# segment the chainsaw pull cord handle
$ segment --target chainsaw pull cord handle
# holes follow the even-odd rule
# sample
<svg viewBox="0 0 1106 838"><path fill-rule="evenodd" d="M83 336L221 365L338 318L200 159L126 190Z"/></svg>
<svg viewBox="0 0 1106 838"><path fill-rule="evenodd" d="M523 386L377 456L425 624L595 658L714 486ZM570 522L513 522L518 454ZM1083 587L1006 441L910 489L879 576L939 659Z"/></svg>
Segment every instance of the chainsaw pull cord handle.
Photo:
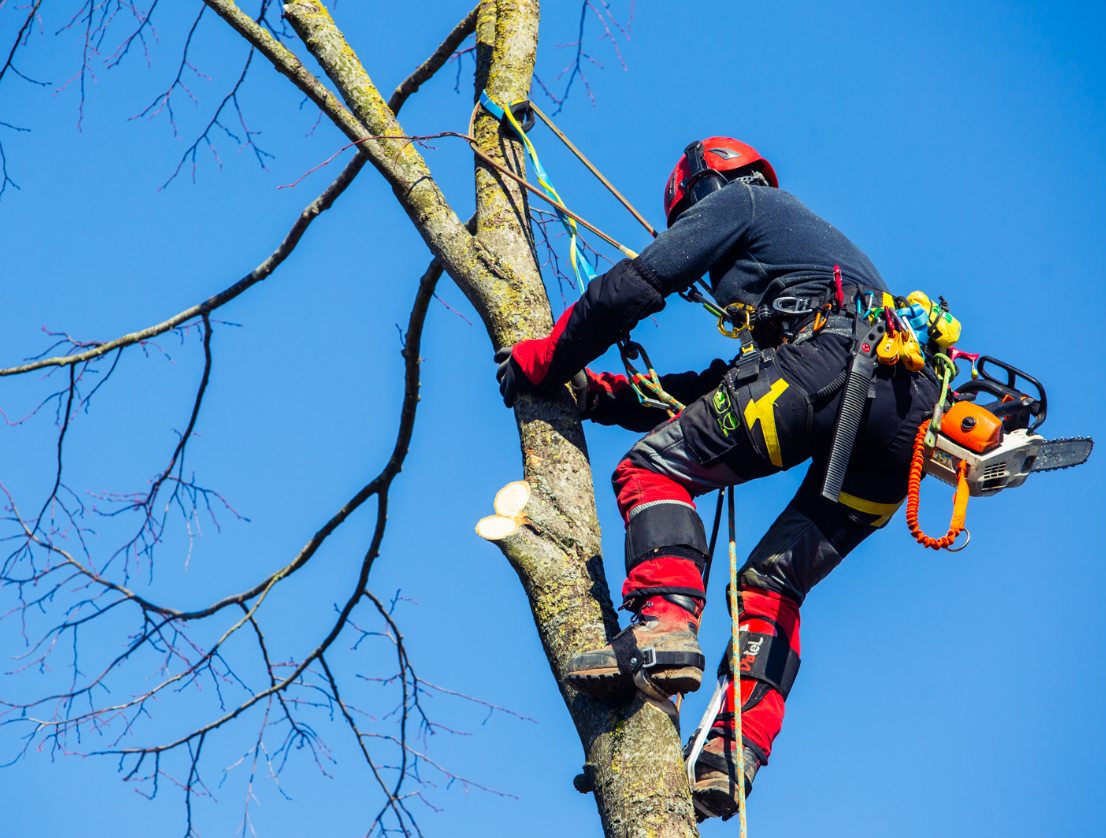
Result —
<svg viewBox="0 0 1106 838"><path fill-rule="evenodd" d="M919 544L935 550L944 549L956 552L964 547L954 550L950 549L958 536L965 530L966 511L969 497L969 491L966 478L967 470L967 462L961 461L957 470L957 486L954 497L952 516L947 534L939 539L924 534L918 523L920 484L922 477L926 444L925 440L930 424L927 419L919 428L914 445L914 451L909 474L906 516L908 527Z"/></svg>

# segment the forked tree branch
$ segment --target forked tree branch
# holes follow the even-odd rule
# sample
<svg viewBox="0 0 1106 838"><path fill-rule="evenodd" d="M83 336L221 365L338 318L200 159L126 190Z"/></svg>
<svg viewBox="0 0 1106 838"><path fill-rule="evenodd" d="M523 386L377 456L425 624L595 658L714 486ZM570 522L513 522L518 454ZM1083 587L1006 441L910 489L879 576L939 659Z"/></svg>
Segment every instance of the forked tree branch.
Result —
<svg viewBox="0 0 1106 838"><path fill-rule="evenodd" d="M406 656L395 622L368 588L369 575L379 553L386 529L389 486L402 469L413 431L419 399L421 338L429 304L443 270L435 259L422 277L411 312L403 350L405 381L398 431L391 456L379 474L332 518L290 564L248 591L190 613L156 605L107 580L24 522L9 494L9 506L26 539L62 559L33 581L41 584L50 573L71 571L61 585L84 577L86 583L121 595L117 600L98 604L92 617L77 618L53 629L42 642L53 648L62 634L106 614L125 602L139 607L146 627L108 667L81 688L20 704L0 701L0 719L17 712L19 720L33 725L33 735L58 744L67 733L90 729L104 730L113 722L145 713L147 704L213 670L227 641L243 627L252 627L269 676L269 684L209 722L167 743L143 746L103 748L90 753L136 759L127 776L135 779L147 758L153 759L154 792L163 754L182 749L188 752L189 772L184 786L189 835L192 829L191 797L204 789L198 765L207 736L267 700L277 699L288 723L297 728L283 694L294 688L319 689L306 680L317 663L325 673L324 684L331 688L326 700L334 703L355 733L361 751L388 801L374 823L378 826L385 812L392 812L404 834L421 834L399 791L404 779L415 776L408 771L407 719L411 701L417 710L419 682ZM342 608L322 642L278 678L256 619L269 591L305 564L328 536L370 496L377 496L378 506L373 536ZM348 626L355 608L365 599L370 600L394 631L400 655L400 677L404 690L400 738L379 737L400 747L403 769L392 784L385 782L351 713L356 711L342 698L324 655ZM178 653L186 668L166 678L147 692L107 707L95 707L72 714L75 700L90 697L94 686L103 685L107 675L146 646L174 648L167 634L179 637L182 624L209 616L236 603L244 614L195 660ZM55 718L35 718L39 708L53 708ZM414 750L411 757L445 771ZM473 787L483 787L445 772L446 776ZM408 678L416 695L408 696Z"/></svg>
<svg viewBox="0 0 1106 838"><path fill-rule="evenodd" d="M399 110L408 97L419 90L422 84L434 76L456 51L463 41L475 31L477 12L475 7L451 32L433 54L397 87L388 101L388 105L394 115L398 116Z"/></svg>
<svg viewBox="0 0 1106 838"><path fill-rule="evenodd" d="M221 307L273 273L295 248L312 221L331 206L358 174L369 158L359 150L338 176L299 216L276 250L248 275L233 285L203 302L187 309L160 323L97 345L87 351L37 360L31 363L0 369L0 376L16 375L44 368L80 364L116 350L157 337L197 317L201 317ZM429 58L397 87L387 104L393 114L397 114L410 96L414 93L440 69L464 39L475 31L476 14L474 9L453 30Z"/></svg>
<svg viewBox="0 0 1106 838"><path fill-rule="evenodd" d="M595 775L594 794L609 838L654 834L670 836L695 836L694 818L681 758L678 731L671 718L641 698L621 707L579 695L563 679L573 654L600 646L618 629L602 568L600 538L590 466L581 427L566 390L553 399L522 397L515 405L528 495L524 521L516 531L496 542L519 576L528 597L543 647ZM465 229L431 175L430 169L382 98L362 64L319 0L290 0L284 15L338 90L336 97L298 58L229 0L204 1L314 102L382 174L435 257L472 302L496 346L547 333L552 320L538 268L525 194L481 163L476 166L478 236ZM538 0L481 0L476 16L477 90L485 89L500 102L512 102L529 95L539 19ZM193 760L187 783L191 793L197 756L207 734L269 696L277 696L310 673L313 661L326 668L325 654L367 592L366 583L383 536L388 487L397 473L409 438L408 387L393 458L357 504L375 494L379 503L372 541L362 561L357 582L327 636L308 657L294 664L291 677L272 678L268 686L218 719L167 745L109 752L156 757L167 748L185 747ZM481 151L517 173L526 172L519 147L493 117L481 111L473 132ZM242 606L244 617L230 630L256 625L257 606L283 575L224 603ZM180 618L151 615L150 636ZM409 339L404 358L411 363Z"/></svg>

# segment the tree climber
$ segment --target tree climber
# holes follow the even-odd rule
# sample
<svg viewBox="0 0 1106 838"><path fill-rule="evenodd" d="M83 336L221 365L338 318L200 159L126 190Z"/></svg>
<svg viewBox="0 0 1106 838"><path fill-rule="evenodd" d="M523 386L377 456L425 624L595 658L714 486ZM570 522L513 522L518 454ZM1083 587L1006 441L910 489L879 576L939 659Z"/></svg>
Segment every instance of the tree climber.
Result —
<svg viewBox="0 0 1106 838"><path fill-rule="evenodd" d="M714 137L689 145L667 182L665 205L668 227L635 260L624 260L590 283L583 297L564 313L547 338L523 341L496 354L504 403L511 407L519 393L552 393L574 377L582 414L593 421L649 433L620 461L611 479L627 529L624 607L635 615L631 625L601 649L575 656L566 678L580 692L613 699L627 697L635 687L656 698L691 692L699 688L705 661L696 637L705 597L702 575L709 547L693 498L813 461L798 492L757 545L739 573L739 616L742 632L740 693L747 792L759 767L767 763L800 658L799 610L808 592L870 534L885 525L905 497L914 436L939 397L937 378L929 366L913 371L903 363L879 366L871 385L838 501L821 496L859 309L885 299L888 289L873 264L848 238L778 186L773 167L752 148L731 138ZM746 317L756 342L731 363L715 360L706 371L662 376L661 387L687 407L655 428L657 410L642 405L626 377L585 368L644 318L664 308L666 295L685 290L708 272L713 298L736 320ZM695 798L700 815L730 817L738 807L733 713L718 715L696 766ZM718 673L731 672L731 652L727 648Z"/></svg>

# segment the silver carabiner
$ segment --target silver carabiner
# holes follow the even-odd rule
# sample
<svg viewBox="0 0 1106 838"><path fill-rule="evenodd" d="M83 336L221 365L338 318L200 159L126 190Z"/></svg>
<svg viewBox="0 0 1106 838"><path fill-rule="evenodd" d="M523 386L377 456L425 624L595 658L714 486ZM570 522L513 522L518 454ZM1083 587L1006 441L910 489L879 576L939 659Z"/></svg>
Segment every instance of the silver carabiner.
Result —
<svg viewBox="0 0 1106 838"><path fill-rule="evenodd" d="M771 302L772 309L778 313L788 317L800 316L814 313L814 309L810 307L810 300L796 297L777 297Z"/></svg>

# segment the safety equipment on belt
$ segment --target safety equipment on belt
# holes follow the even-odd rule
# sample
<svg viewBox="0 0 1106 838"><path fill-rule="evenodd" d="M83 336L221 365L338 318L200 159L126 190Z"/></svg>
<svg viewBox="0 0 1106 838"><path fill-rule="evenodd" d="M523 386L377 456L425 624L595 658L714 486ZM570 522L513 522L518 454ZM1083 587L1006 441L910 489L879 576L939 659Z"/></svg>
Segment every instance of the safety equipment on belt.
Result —
<svg viewBox="0 0 1106 838"><path fill-rule="evenodd" d="M680 214L706 195L724 186L729 179L727 174L750 167L762 173L771 187L778 187L778 180L772 166L751 146L729 137L709 137L702 141L690 144L669 177L665 191L664 208L668 226L672 225Z"/></svg>
<svg viewBox="0 0 1106 838"><path fill-rule="evenodd" d="M839 500L846 472L860 426L870 387L878 366L876 352L885 330L883 323L871 323L857 315L855 322L854 337L837 419L834 429L821 496L837 504Z"/></svg>

